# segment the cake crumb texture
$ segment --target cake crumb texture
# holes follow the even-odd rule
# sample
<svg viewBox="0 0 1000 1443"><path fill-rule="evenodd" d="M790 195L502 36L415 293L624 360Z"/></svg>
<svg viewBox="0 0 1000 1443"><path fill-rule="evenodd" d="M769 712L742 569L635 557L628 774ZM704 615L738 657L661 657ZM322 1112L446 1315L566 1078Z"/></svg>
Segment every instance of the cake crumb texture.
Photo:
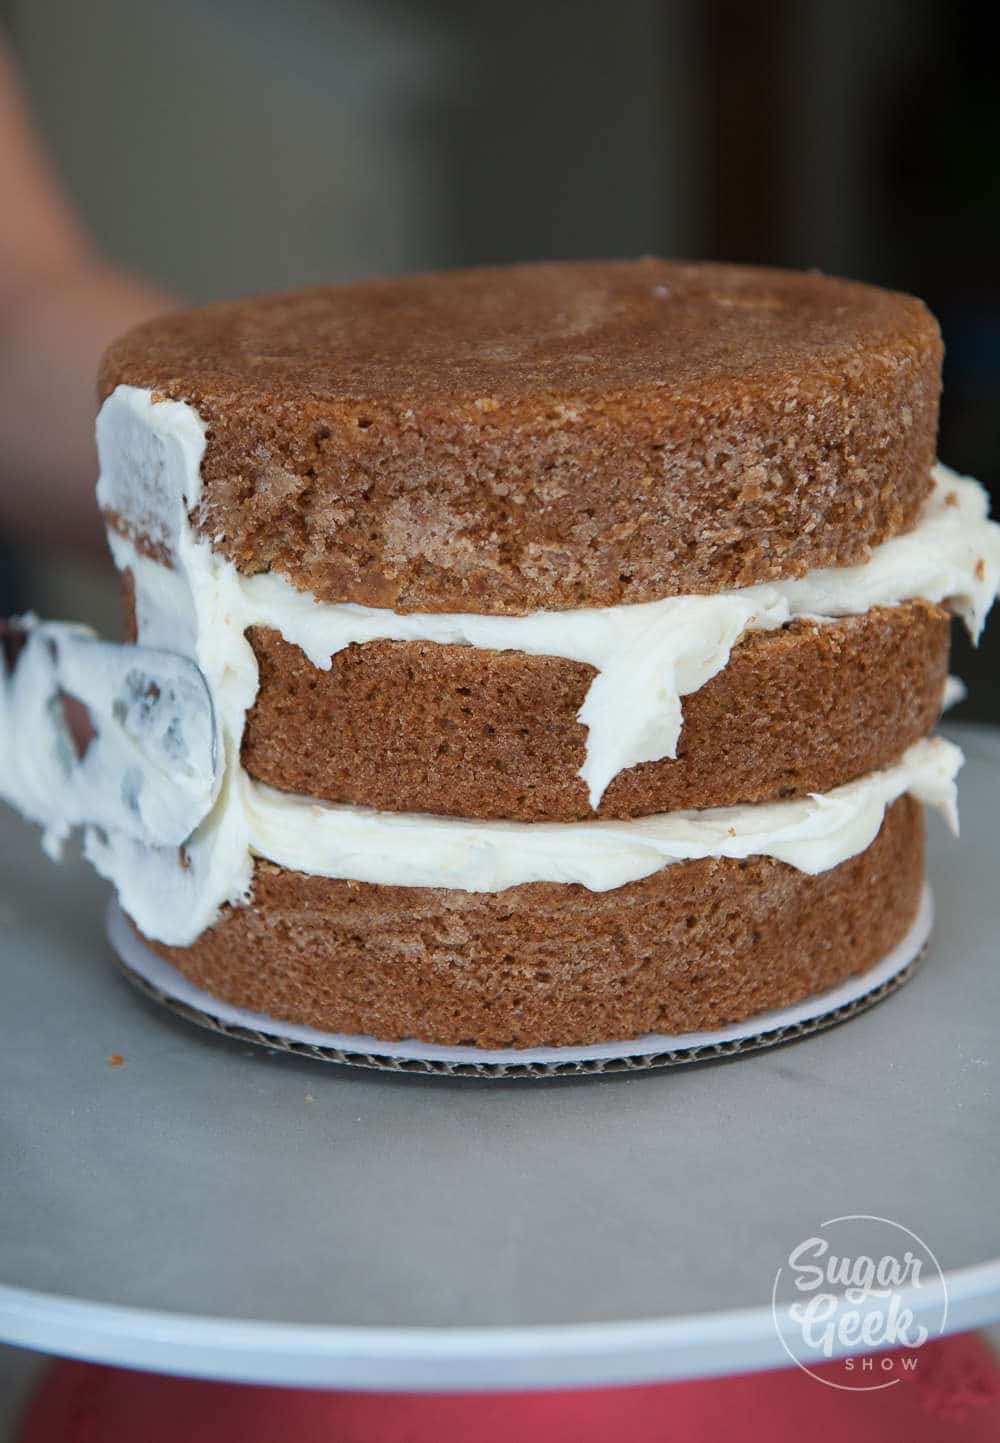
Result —
<svg viewBox="0 0 1000 1443"><path fill-rule="evenodd" d="M249 634L259 665L260 691L247 719L241 759L249 774L281 790L389 810L488 818L571 821L593 817L586 786L577 774L584 759L586 728L575 719L595 672L591 667L564 659L419 642L373 642L346 648L322 671L273 630L254 628ZM598 809L599 817L626 818L682 809L737 805L825 791L896 761L904 749L930 732L939 714L947 670L949 619L943 608L919 601L825 624L801 621L775 632L749 634L733 651L727 666L699 690L683 698L683 723L677 757L632 767L612 781Z"/></svg>
<svg viewBox="0 0 1000 1443"><path fill-rule="evenodd" d="M408 611L522 612L639 602L801 575L810 568L863 562L871 546L913 525L929 488L937 419L941 349L938 327L922 303L908 296L812 274L719 265L687 265L648 258L632 262L542 264L401 277L223 303L155 317L110 346L100 372L101 397L123 382L193 404L209 425L197 525L244 574L277 569L321 599Z"/></svg>
<svg viewBox="0 0 1000 1443"><path fill-rule="evenodd" d="M636 883L598 894L576 884L529 884L494 894L380 886L301 875L257 861L252 907L228 908L219 922L187 949L147 943L197 985L237 1006L332 1032L490 1047L586 1044L642 1035L718 1028L770 1008L788 1005L872 967L903 937L916 917L923 879L923 822L920 804L905 796L892 805L872 846L832 870L811 877L773 859L701 860L674 864Z"/></svg>

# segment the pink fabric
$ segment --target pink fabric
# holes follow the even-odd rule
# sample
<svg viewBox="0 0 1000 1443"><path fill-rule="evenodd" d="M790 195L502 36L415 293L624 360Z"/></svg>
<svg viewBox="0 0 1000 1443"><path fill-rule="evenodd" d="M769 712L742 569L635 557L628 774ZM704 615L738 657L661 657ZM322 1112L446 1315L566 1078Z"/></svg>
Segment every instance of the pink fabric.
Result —
<svg viewBox="0 0 1000 1443"><path fill-rule="evenodd" d="M20 1443L221 1443L482 1443L543 1439L548 1443L604 1443L611 1439L640 1443L720 1443L775 1443L794 1439L796 1443L878 1443L905 1438L906 1443L995 1443L1000 1437L1000 1368L990 1348L972 1334L925 1344L914 1373L885 1391L847 1392L824 1386L798 1369L697 1382L564 1392L443 1395L302 1391L177 1379L73 1362L56 1362L30 1407L20 1435Z"/></svg>

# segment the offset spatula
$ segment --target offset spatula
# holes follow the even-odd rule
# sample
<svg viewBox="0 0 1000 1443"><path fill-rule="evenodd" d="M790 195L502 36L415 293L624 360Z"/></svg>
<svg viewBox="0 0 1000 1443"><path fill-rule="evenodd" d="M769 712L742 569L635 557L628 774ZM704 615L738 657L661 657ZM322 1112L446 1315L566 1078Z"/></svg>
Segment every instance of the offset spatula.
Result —
<svg viewBox="0 0 1000 1443"><path fill-rule="evenodd" d="M57 855L72 827L87 824L125 835L150 846L179 846L188 838L213 805L220 762L218 737L211 699L202 673L193 661L171 652L102 641L85 627L26 618L0 623L4 665L0 669L0 795L45 829L45 848Z"/></svg>

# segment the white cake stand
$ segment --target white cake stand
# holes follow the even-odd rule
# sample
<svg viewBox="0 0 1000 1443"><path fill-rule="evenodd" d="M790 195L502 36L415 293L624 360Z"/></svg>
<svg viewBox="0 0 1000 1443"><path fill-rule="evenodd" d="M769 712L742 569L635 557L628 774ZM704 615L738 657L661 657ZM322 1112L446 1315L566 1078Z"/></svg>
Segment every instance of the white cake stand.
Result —
<svg viewBox="0 0 1000 1443"><path fill-rule="evenodd" d="M192 1028L141 998L118 975L103 933L106 890L79 864L51 869L30 830L6 816L0 904L4 957L0 986L0 1338L32 1348L141 1368L236 1380L322 1386L439 1389L548 1386L693 1377L787 1364L771 1311L772 1284L792 1248L832 1217L858 1213L891 1219L924 1239L943 1269L948 1332L1000 1319L1000 1210L997 1206L997 1037L1000 1033L996 820L1000 813L1000 737L983 729L954 729L969 758L962 780L963 840L955 845L934 825L929 858L938 916L926 963L898 993L843 1025L783 1046L695 1066L539 1081L414 1076L329 1066ZM931 1326L941 1321L942 1289L900 1293Z"/></svg>

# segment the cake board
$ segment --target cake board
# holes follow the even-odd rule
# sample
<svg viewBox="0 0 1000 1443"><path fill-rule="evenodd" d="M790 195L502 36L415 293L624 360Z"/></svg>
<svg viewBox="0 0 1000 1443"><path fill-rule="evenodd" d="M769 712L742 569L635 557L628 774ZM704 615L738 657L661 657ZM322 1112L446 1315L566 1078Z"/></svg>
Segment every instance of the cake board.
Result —
<svg viewBox="0 0 1000 1443"><path fill-rule="evenodd" d="M996 1080L1000 995L996 934L996 818L1000 810L1000 737L984 729L952 728L969 757L962 779L963 840L957 845L932 823L928 861L938 916L925 965L885 1004L795 1043L703 1064L523 1083L328 1066L189 1026L122 983L103 935L107 890L80 865L53 872L30 829L7 816L0 822L5 864L0 890L4 951L0 1021L0 1338L23 1346L165 1372L290 1385L444 1390L639 1382L789 1365L770 1307L773 1282L793 1246L826 1220L860 1212L894 1220L926 1241L942 1267L949 1332L1000 1320L1000 1210L995 1206L1000 1105Z"/></svg>

